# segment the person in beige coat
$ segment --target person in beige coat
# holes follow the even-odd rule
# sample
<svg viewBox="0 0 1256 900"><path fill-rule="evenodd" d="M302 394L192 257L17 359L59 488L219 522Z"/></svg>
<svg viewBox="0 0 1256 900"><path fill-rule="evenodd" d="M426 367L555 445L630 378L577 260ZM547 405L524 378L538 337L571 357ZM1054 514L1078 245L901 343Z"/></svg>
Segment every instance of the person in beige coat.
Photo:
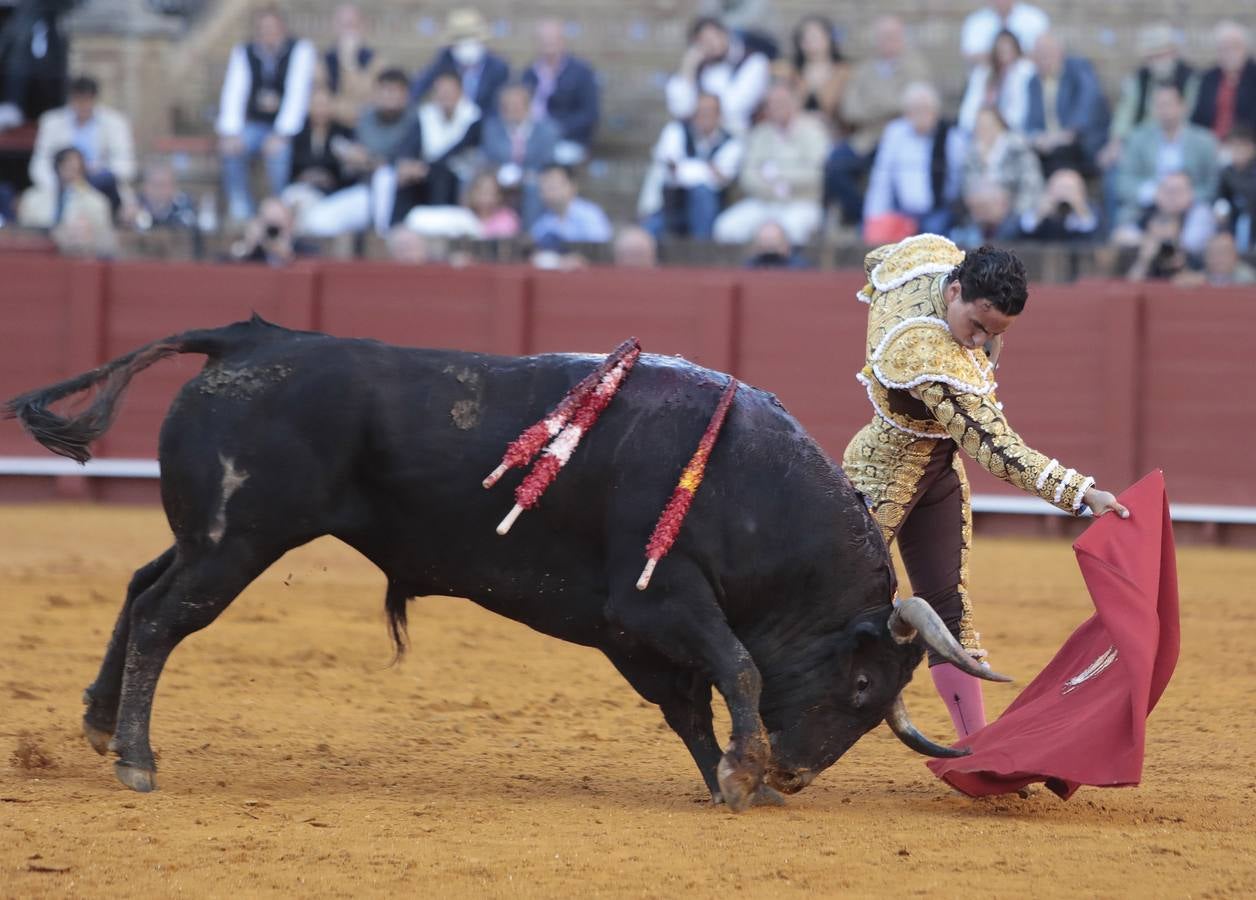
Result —
<svg viewBox="0 0 1256 900"><path fill-rule="evenodd" d="M767 221L776 221L783 227L794 245L806 244L820 223L823 167L829 141L827 129L816 117L799 111L797 98L788 84L781 82L770 87L765 100L763 120L750 131L746 141L746 154L739 185L745 197L722 213L714 222L715 241L727 243L746 243Z"/></svg>
<svg viewBox="0 0 1256 900"><path fill-rule="evenodd" d="M76 147L83 157L88 182L107 197L115 214L123 203L133 201L133 187L138 171L131 125L125 115L98 102L98 86L94 78L79 76L70 81L67 105L45 112L40 119L29 171L35 190L43 194L55 194L58 182L54 164L55 154L67 147Z"/></svg>
<svg viewBox="0 0 1256 900"><path fill-rule="evenodd" d="M116 255L118 247L108 199L88 181L84 157L75 147L66 147L55 154L53 165L58 181L58 196L51 235L59 250L66 255L108 258Z"/></svg>

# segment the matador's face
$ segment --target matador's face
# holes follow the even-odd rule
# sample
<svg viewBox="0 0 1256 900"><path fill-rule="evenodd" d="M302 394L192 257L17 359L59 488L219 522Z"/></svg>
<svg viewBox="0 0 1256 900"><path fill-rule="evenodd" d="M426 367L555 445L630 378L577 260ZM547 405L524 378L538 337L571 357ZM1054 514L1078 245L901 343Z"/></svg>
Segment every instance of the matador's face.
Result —
<svg viewBox="0 0 1256 900"><path fill-rule="evenodd" d="M1014 322L1015 318L994 307L989 300L980 298L966 302L962 297L959 282L953 282L947 286L945 295L947 306L947 325L953 337L963 346L970 349L978 349L997 336L1005 332Z"/></svg>

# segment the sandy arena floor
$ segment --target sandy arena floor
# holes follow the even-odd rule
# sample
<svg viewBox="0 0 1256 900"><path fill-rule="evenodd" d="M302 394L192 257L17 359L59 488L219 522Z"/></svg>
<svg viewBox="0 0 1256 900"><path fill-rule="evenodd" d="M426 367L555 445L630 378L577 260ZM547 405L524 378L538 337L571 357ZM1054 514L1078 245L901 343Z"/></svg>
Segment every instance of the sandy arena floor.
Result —
<svg viewBox="0 0 1256 900"><path fill-rule="evenodd" d="M126 791L79 735L80 692L93 678L131 570L166 547L168 530L156 510L68 507L0 508L0 897L284 896L565 897L1038 896L1236 897L1256 895L1256 661L1251 651L1256 553L1208 549L1181 550L1183 655L1174 681L1150 724L1144 783L1138 790L1084 789L1068 804L1045 792L1023 799L973 801L951 792L883 728L873 733L788 806L735 815L711 806L683 745L595 651L559 643L460 600L433 599L412 604L412 652L403 665L389 670L381 575L337 542L321 541L280 561L215 623L176 650L159 689L153 729L161 791L144 797ZM974 563L980 627L999 667L1028 682L1090 608L1067 543L978 540ZM950 726L922 671L907 697L918 726L942 739ZM1002 710L1017 690L995 686L986 693L992 711Z"/></svg>

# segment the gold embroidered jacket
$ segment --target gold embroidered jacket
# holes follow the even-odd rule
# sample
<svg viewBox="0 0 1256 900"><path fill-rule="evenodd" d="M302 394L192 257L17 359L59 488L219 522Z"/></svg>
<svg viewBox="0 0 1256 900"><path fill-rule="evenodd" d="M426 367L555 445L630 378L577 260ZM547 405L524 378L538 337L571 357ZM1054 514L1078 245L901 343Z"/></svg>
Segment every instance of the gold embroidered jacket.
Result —
<svg viewBox="0 0 1256 900"><path fill-rule="evenodd" d="M865 385L876 415L847 450L844 466L857 487L876 504L895 492L894 483L901 482L902 453L927 454L935 441L950 439L997 477L1064 510L1077 514L1086 491L1095 481L1026 446L1007 421L996 398L993 367L983 354L964 347L949 334L943 292L947 275L963 258L963 252L947 239L936 235L921 235L871 251L865 260L868 282L858 297L869 304L866 365L857 378Z"/></svg>

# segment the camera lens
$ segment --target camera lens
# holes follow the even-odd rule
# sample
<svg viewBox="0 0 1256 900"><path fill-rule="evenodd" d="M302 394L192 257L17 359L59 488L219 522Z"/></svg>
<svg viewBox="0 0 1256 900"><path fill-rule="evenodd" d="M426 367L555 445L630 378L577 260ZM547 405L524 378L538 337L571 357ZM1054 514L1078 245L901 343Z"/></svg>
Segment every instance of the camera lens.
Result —
<svg viewBox="0 0 1256 900"><path fill-rule="evenodd" d="M281 233L281 228L278 224L270 223L265 226L265 234L268 239L274 239L279 237Z"/></svg>

